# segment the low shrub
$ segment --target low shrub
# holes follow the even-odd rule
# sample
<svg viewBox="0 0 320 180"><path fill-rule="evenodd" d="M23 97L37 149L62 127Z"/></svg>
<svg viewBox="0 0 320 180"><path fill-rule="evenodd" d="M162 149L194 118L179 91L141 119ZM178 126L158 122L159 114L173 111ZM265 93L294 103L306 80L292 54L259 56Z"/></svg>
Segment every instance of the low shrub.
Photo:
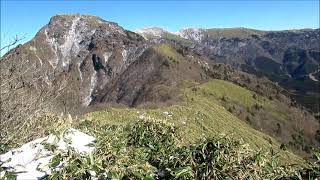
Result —
<svg viewBox="0 0 320 180"><path fill-rule="evenodd" d="M194 144L186 145L181 145L179 138L176 134L176 129L174 125L163 121L147 120L138 120L136 123L123 126L114 126L109 125L95 126L90 125L91 122L86 121L79 125L79 127L91 134L95 135L97 139L95 152L87 156L80 155L71 150L63 153L59 151L51 163L52 169L61 162L65 162L63 167L58 170L54 170L48 179L67 179L71 177L81 179L90 179L94 177L100 179L290 179L288 178L297 179L307 177L315 177L319 176L319 161L309 164L303 168L291 165L281 165L277 159L276 153L272 152L255 151L246 144L239 140L235 140L228 136L222 136L203 139Z"/></svg>

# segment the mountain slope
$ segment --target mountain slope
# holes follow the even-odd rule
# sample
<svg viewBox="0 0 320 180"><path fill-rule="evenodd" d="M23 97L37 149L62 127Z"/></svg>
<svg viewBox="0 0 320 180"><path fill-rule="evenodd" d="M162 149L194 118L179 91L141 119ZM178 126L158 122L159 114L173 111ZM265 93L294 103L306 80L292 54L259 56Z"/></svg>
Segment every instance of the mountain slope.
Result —
<svg viewBox="0 0 320 180"><path fill-rule="evenodd" d="M183 113L195 112L191 109L204 109L212 118L203 117L210 129L205 129L201 124L194 124L190 131L214 133L220 133L219 129L230 129L229 125L238 124L240 134L253 144L254 140L244 135L250 126L252 132L261 131L274 137L278 141L300 153L309 152L311 148L319 145L319 124L312 115L288 97L287 91L267 79L239 71L229 65L219 64L219 58L211 60L209 54L214 51L213 44L218 42L209 38L200 39L209 43L189 43L193 40L186 40L177 35L165 39L160 38L147 40L135 33L126 30L114 23L105 21L97 17L86 15L59 15L51 18L50 22L39 31L33 40L10 51L0 60L1 70L0 75L1 81L1 98L2 102L1 115L3 119L1 137L11 144L15 137L21 137L20 131L28 126L34 116L48 113L61 114L71 114L75 116L80 116L88 112L104 109L108 106L150 108L157 108L175 105L182 105L186 103L184 86L187 81L193 84L204 84L196 88L192 98L196 99L200 102L194 104ZM225 56L232 57L238 52L233 46L237 47L242 40L232 39L219 42L227 45L220 48ZM296 62L305 62L306 69L314 69L315 59L301 60L300 55L289 55ZM216 129L210 122L215 118L219 118L220 128ZM278 62L272 61L271 66L275 73L282 70L277 68ZM259 58L261 68L271 59ZM310 51L307 55L313 58L317 54ZM239 98L237 93L242 94L245 98ZM239 55L250 53L243 51ZM251 39L246 39L242 41L254 41ZM227 119L224 125L224 115ZM301 122L306 123L300 127Z"/></svg>
<svg viewBox="0 0 320 180"><path fill-rule="evenodd" d="M185 43L177 38L171 38L167 35L161 38L172 40L187 47L191 50L198 54L209 58L214 61L232 65L234 67L259 76L265 76L279 84L291 92L291 96L297 99L298 102L315 112L319 112L319 80L309 75L315 73L320 67L319 63L320 43L320 29L311 29L280 31L261 31L252 29L240 28L208 29L188 28L179 31L178 35L183 38L193 41L193 43Z"/></svg>
<svg viewBox="0 0 320 180"><path fill-rule="evenodd" d="M121 27L114 23L107 22L97 17L91 16L69 15L59 15L51 18L49 24L43 27L37 34L33 40L8 52L1 60L2 71L1 72L1 79L4 79L1 88L8 91L2 91L2 99L8 99L3 105L7 111L2 116L10 118L14 113L9 111L16 108L20 109L27 106L31 109L32 100L42 102L46 100L45 106L37 109L47 109L58 112L64 111L71 112L78 112L83 107L87 107L92 101L92 94L118 74L122 72L135 58L141 54L147 45L143 41L142 37L134 33L125 30ZM24 94L29 101L18 98L20 94ZM38 99L38 97L46 95L46 98Z"/></svg>
<svg viewBox="0 0 320 180"><path fill-rule="evenodd" d="M205 72L199 64L194 64L198 61L204 61L192 55L189 56L178 53L175 48L168 44L159 44L148 49L133 63L113 82L106 86L104 91L107 94L101 93L98 95L96 100L99 102L111 102L120 103L131 106L135 106L144 103L167 103L172 104L179 100L176 96L177 94L177 85L182 81L187 79L199 82L203 81L207 78ZM182 73L187 71L189 73Z"/></svg>
<svg viewBox="0 0 320 180"><path fill-rule="evenodd" d="M206 137L217 136L220 134L227 134L237 139L242 139L256 149L262 148L262 149L267 150L271 147L280 152L282 158L286 159L286 156L291 156L292 153L280 150L280 143L273 138L258 131L253 129L247 124L239 119L225 108L219 103L220 99L211 94L211 98L205 94L215 93L215 87L217 83L228 83L225 81L216 80L214 81L202 84L186 81L179 85L182 95L183 102L181 105L177 105L152 109L136 108L112 108L87 114L83 117L101 126L105 124L111 125L115 125L131 123L135 123L137 119L156 120L164 121L175 125L180 136L183 144L190 144L198 141L200 137ZM232 84L232 88L242 88ZM201 88L208 88L205 92Z"/></svg>

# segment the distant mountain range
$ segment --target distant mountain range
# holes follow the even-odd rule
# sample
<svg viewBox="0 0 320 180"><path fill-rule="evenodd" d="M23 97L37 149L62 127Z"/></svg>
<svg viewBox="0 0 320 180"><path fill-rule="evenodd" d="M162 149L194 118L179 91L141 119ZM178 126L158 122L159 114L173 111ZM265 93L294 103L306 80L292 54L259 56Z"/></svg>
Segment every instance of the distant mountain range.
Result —
<svg viewBox="0 0 320 180"><path fill-rule="evenodd" d="M183 29L176 33L171 33L160 28L148 28L136 31L147 39L166 39L175 41L184 45L197 54L207 57L214 61L232 65L240 70L261 76L265 76L278 83L289 91L292 96L301 103L315 112L319 112L320 90L320 65L320 29L310 29L277 31L265 31L243 28L202 29L196 28L191 28Z"/></svg>
<svg viewBox="0 0 320 180"><path fill-rule="evenodd" d="M299 152L308 153L312 147L318 146L320 142L319 123L315 116L319 113L320 53L319 44L320 40L319 29L292 30L286 31L264 31L242 28L216 29L198 29L194 28L184 29L176 33L171 33L160 28L139 29L136 33L126 30L115 23L106 21L96 16L84 15L58 15L51 18L49 23L42 27L32 40L9 51L1 58L1 117L6 127L12 127L14 132L35 113L68 113L79 116L87 112L103 109L109 106L116 107L130 107L149 108L166 107L172 105L184 105L187 95L183 93L185 88L191 88L193 93L197 93L209 100L216 97L211 103L224 107L223 113L232 114L237 119L245 122L255 129L266 133ZM217 79L222 80L216 83L218 89L212 90L213 86L204 86L204 91L197 91L199 84L205 84Z"/></svg>

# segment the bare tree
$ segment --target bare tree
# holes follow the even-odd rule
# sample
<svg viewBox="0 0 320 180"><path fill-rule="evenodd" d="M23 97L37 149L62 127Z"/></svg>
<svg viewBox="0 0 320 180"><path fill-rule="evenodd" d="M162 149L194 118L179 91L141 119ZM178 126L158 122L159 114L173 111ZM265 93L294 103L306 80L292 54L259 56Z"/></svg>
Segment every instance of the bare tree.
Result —
<svg viewBox="0 0 320 180"><path fill-rule="evenodd" d="M1 46L0 52L6 49L9 50L10 48L11 47L17 44L17 43L25 38L25 35L24 35L20 37L17 35L11 40L12 41L8 43L8 44L3 46L2 48Z"/></svg>
<svg viewBox="0 0 320 180"><path fill-rule="evenodd" d="M39 114L43 114L49 112L48 110L56 105L55 103L57 99L61 97L64 90L67 86L68 79L49 86L47 82L48 77L54 77L55 73L54 69L43 71L43 69L38 67L35 60L27 59L15 59L11 57L3 57L0 63L0 140L1 138L0 147L1 152L1 144L6 144L18 137L28 138L28 136L23 136L23 129L31 123L33 118ZM16 36L15 40L11 43L1 48L3 50L9 48L23 39ZM20 139L22 143L24 139Z"/></svg>

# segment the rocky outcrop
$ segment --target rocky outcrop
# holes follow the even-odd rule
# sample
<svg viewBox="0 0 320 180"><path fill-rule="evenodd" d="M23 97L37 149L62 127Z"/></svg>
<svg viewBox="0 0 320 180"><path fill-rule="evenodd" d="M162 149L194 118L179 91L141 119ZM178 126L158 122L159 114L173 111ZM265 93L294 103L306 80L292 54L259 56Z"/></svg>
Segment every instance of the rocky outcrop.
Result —
<svg viewBox="0 0 320 180"><path fill-rule="evenodd" d="M105 21L95 16L83 15L58 15L51 18L50 22L39 31L31 41L14 49L9 52L2 58L1 63L2 70L0 75L2 80L1 87L2 90L1 99L5 100L3 104L4 118L9 118L14 115L14 109L22 109L25 107L31 111L31 105L37 102L37 106L41 104L45 105L50 110L58 111L77 112L82 107L87 107L92 101L93 97L93 93L97 93L112 79L116 77L124 71L135 59L141 55L148 46L142 37L132 32L126 30L114 23ZM41 107L36 109L45 109L45 107ZM21 94L26 96L21 98ZM45 94L47 98L43 98Z"/></svg>
<svg viewBox="0 0 320 180"><path fill-rule="evenodd" d="M182 37L186 39L188 39L198 43L200 43L206 38L207 38L208 35L206 34L204 29L196 28L188 28L180 30L177 34Z"/></svg>

